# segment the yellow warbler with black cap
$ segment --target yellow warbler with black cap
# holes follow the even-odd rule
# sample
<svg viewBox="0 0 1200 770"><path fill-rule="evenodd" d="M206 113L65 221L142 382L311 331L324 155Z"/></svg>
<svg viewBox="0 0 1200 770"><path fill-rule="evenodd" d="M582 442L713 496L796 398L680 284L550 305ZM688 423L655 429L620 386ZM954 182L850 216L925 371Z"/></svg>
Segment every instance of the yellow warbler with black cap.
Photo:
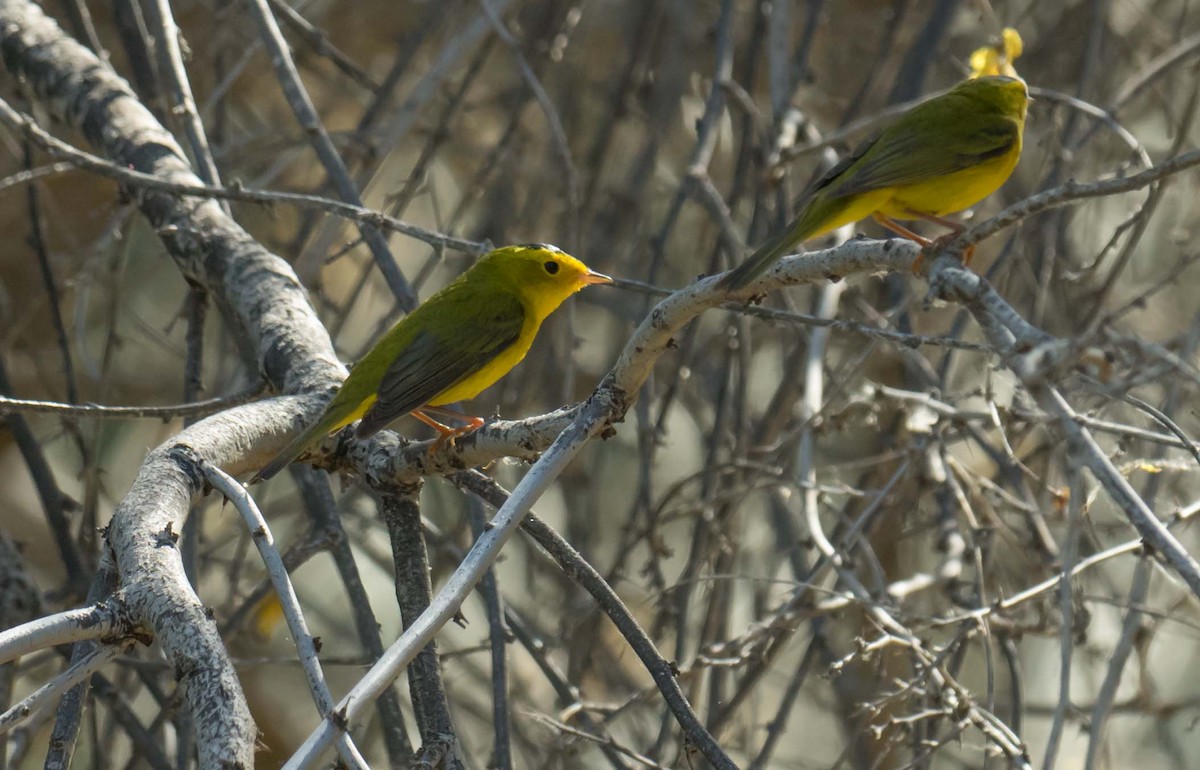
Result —
<svg viewBox="0 0 1200 770"><path fill-rule="evenodd" d="M482 418L461 416L436 407L475 397L510 371L525 357L543 321L568 297L590 284L612 283L610 277L590 270L581 262L547 243L506 246L488 253L460 277L428 299L385 334L353 368L320 417L260 471L254 479L268 479L318 441L338 429L360 419L354 435L366 439L402 416L410 414L439 431L439 441L452 440L483 425ZM466 421L465 427L453 429L430 417L428 412L453 416Z"/></svg>

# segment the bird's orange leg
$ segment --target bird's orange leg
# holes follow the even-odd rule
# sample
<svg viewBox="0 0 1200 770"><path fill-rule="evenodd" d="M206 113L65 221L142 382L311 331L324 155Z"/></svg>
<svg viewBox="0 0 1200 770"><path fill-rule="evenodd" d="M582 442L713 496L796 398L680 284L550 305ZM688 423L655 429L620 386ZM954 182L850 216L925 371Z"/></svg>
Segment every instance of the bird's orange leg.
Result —
<svg viewBox="0 0 1200 770"><path fill-rule="evenodd" d="M412 416L432 428L439 434L434 444L430 447L429 454L435 454L448 440L452 447L457 438L476 430L486 424L483 418L469 416L427 405L413 411ZM434 412L441 416L466 421L465 425L458 428L452 428L429 416L428 412Z"/></svg>
<svg viewBox="0 0 1200 770"><path fill-rule="evenodd" d="M913 216L939 225L952 231L950 233L937 239L935 242L939 242L953 238L957 236L966 230L966 226L958 222L934 215L913 212ZM962 257L964 266L969 266L974 253L974 244L970 244L964 251Z"/></svg>
<svg viewBox="0 0 1200 770"><path fill-rule="evenodd" d="M873 215L874 219L885 228L914 241L927 248L948 239L955 237L965 230L965 226L945 218L913 211L908 213L914 218L925 220L949 228L951 232L934 240L926 238L912 231L878 212ZM963 254L963 265L968 267L974 252L974 245L969 245ZM911 268L914 273L918 272L924 256L923 251L914 262Z"/></svg>
<svg viewBox="0 0 1200 770"><path fill-rule="evenodd" d="M928 246L932 241L910 230L897 222L876 211L872 216L878 223L887 229L924 246Z"/></svg>
<svg viewBox="0 0 1200 770"><path fill-rule="evenodd" d="M886 216L881 213L877 212L872 216L880 225L889 230L918 243L925 247L929 246L932 242L928 239L912 231ZM923 251L914 262L911 267L912 272L917 273L922 262L923 258Z"/></svg>
<svg viewBox="0 0 1200 770"><path fill-rule="evenodd" d="M967 228L962 224L946 218L934 215L912 211L910 214L913 218L917 218L934 223L951 230L956 234L960 233Z"/></svg>

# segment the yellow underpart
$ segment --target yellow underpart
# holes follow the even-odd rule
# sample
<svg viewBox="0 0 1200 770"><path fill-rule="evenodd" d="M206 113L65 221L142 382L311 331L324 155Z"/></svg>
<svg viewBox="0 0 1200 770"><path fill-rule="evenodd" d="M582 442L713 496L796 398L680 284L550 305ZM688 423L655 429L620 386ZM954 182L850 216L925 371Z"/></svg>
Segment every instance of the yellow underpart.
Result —
<svg viewBox="0 0 1200 770"><path fill-rule="evenodd" d="M804 236L803 240L809 240L829 233L839 228L862 220L883 209L894 194L894 189L889 188L870 191L850 196L846 201L845 206L835 215L828 218L812 233Z"/></svg>

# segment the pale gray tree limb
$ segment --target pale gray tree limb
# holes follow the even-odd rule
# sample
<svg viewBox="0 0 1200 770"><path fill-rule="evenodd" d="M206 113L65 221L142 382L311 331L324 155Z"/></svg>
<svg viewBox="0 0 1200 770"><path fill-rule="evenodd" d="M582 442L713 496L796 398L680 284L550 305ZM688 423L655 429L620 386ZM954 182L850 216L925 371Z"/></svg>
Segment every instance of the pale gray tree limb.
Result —
<svg viewBox="0 0 1200 770"><path fill-rule="evenodd" d="M198 464L206 480L232 503L241 515L263 560L280 605L319 714L324 718L332 712L333 700L317 656L316 642L310 632L293 585L265 518L254 500L243 485L219 469L201 460ZM338 756L347 766L356 770L363 770L370 767L348 734L344 733L337 740Z"/></svg>

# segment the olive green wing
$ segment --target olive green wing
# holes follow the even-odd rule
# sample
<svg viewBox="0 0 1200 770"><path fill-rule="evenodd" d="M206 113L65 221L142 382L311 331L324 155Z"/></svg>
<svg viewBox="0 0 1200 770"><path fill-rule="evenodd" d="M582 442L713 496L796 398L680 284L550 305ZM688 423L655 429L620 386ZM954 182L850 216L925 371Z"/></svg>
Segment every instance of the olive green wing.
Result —
<svg viewBox="0 0 1200 770"><path fill-rule="evenodd" d="M853 150L841 157L838 162L822 175L809 184L796 200L797 207L817 193L832 186L836 182L869 153L882 136L882 132L878 132L853 148Z"/></svg>
<svg viewBox="0 0 1200 770"><path fill-rule="evenodd" d="M483 298L463 292L439 313L446 321L419 331L401 351L385 373L378 389L376 401L363 417L356 429L356 435L361 439L374 434L393 421L428 403L433 398L478 372L519 339L525 319L525 307L514 294L490 294Z"/></svg>
<svg viewBox="0 0 1200 770"><path fill-rule="evenodd" d="M1008 153L1020 140L1020 129L1017 123L1007 116L972 103L956 105L952 102L920 105L845 161L836 178L832 171L824 177L819 189L827 189L829 194L842 197L879 189L917 183L944 176L975 166Z"/></svg>

